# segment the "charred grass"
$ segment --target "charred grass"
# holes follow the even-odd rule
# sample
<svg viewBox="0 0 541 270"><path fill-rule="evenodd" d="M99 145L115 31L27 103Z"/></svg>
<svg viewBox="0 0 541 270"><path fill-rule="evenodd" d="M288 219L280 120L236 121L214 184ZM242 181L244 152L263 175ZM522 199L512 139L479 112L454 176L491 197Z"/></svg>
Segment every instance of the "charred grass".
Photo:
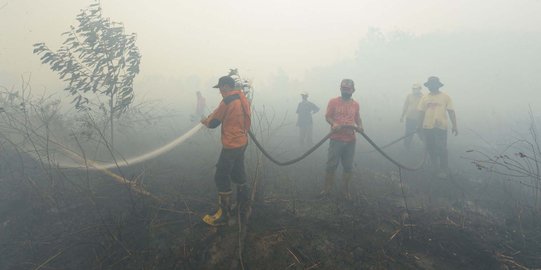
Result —
<svg viewBox="0 0 541 270"><path fill-rule="evenodd" d="M249 221L240 227L210 228L201 222L200 216L215 209L212 167L197 168L178 164L173 155L149 165L142 174L140 169L125 169L117 172L139 183L161 199L157 201L134 193L99 173L53 169L46 172L36 161L5 149L0 182L0 269L530 269L541 268L541 228L539 211L528 206L520 200L520 192L505 184L471 182L465 175L454 174L447 180L438 179L426 172L404 174L403 187L393 171L382 173L366 170L355 173L352 202L344 200L339 191L340 180L332 197L318 198L319 178L293 181L282 176L271 179L275 184L260 185ZM299 173L314 175L319 172L307 171Z"/></svg>

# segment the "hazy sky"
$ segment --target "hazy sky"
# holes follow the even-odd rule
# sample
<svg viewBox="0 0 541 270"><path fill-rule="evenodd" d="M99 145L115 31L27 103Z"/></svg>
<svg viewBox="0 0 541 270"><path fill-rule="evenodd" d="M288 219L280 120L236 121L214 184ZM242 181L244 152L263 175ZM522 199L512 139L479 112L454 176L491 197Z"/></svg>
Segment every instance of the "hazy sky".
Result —
<svg viewBox="0 0 541 270"><path fill-rule="evenodd" d="M440 75L454 99L461 130L478 129L478 122L499 128L503 118L510 116L528 120L526 107L541 98L538 76L541 67L537 43L541 45L541 0L339 0L331 1L309 0L240 0L234 1L200 0L101 0L105 15L114 21L123 22L127 31L137 33L139 47L142 54L141 71L135 83L138 101L142 100L140 93L149 93L191 112L196 90L208 89L230 68L239 68L243 76L255 79L256 86L267 85L258 97L272 97L281 103L257 100L278 107L280 115L296 106L299 89L312 91L311 99L323 107L327 99L338 94L337 84L342 76L354 78L359 89L355 97L362 101L366 127L381 132L380 122L397 129L402 100L412 82L420 82L430 75ZM92 0L0 0L0 86L19 86L21 74L32 74L33 89L60 90L65 84L32 53L32 44L43 41L55 51L63 40L61 34L77 23L76 15L90 4ZM444 38L419 38L411 40L434 42L425 46L387 47L380 62L377 54L361 68L340 68L344 65L358 65L353 59L357 55L360 41L372 27L385 32L402 31L423 37L430 37L432 33L443 33ZM288 92L268 81L276 73L288 75L292 82ZM209 106L213 108L221 98L216 92L205 92ZM426 54L438 57L441 62L407 57L411 51L419 58ZM199 81L199 89L189 86L190 80ZM508 100L501 100L510 93L515 94ZM495 37L485 43L484 36ZM464 38L457 41L451 39L455 36ZM318 123L325 125L324 119L319 118ZM363 74L343 74L349 71ZM496 135L494 129L484 129ZM58 91L64 98L67 93Z"/></svg>
<svg viewBox="0 0 541 270"><path fill-rule="evenodd" d="M380 0L339 0L331 1L309 0L275 0L271 1L247 0L228 1L206 0L102 0L105 16L124 23L128 32L138 33L138 44L143 56L140 76L158 76L173 77L195 75L205 78L221 75L231 67L238 67L246 74L257 79L265 77L281 68L293 78L302 79L306 70L354 56L360 40L370 27L380 28L384 31L400 30L418 34L440 31L446 32L465 31L500 32L541 32L541 0L414 0L402 1ZM44 42L56 49L62 40L60 34L76 23L75 17L79 10L90 5L91 0L0 0L0 80L11 80L26 72L33 73L33 82L38 84L59 83L57 77L39 62L39 58L31 52L33 43Z"/></svg>

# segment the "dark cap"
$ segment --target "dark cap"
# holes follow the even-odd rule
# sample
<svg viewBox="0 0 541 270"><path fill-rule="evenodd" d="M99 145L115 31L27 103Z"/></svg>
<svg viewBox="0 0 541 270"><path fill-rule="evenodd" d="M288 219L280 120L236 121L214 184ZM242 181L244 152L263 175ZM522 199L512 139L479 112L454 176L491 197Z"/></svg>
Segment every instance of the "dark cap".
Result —
<svg viewBox="0 0 541 270"><path fill-rule="evenodd" d="M424 84L425 87L429 87L433 86L439 88L443 86L443 84L441 83L439 78L435 76L430 76Z"/></svg>
<svg viewBox="0 0 541 270"><path fill-rule="evenodd" d="M232 77L228 76L224 76L220 78L218 84L212 87L215 88L220 88L221 86L228 85L234 88L236 84L235 80Z"/></svg>

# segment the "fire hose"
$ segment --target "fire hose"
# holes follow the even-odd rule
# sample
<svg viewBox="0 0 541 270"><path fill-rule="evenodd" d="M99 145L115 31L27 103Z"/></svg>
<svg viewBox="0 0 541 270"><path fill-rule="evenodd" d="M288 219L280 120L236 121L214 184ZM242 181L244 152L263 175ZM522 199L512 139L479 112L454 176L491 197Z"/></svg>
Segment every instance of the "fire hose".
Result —
<svg viewBox="0 0 541 270"><path fill-rule="evenodd" d="M333 132L331 131L326 135L312 147L300 156L291 160L287 161L279 161L270 155L262 145L251 131L248 131L249 136L257 147L262 153L266 157L272 162L280 166L287 166L293 164L302 160L308 156L321 146L323 143L329 139ZM388 147L406 138L415 134L415 132L407 134L380 148L365 132L359 132L363 137L372 147L384 157L392 163L402 169L410 171L415 171L420 169L424 165L426 158L426 150L423 158L421 163L416 166L412 167L407 166L400 163L391 157L385 152L384 153L383 148Z"/></svg>

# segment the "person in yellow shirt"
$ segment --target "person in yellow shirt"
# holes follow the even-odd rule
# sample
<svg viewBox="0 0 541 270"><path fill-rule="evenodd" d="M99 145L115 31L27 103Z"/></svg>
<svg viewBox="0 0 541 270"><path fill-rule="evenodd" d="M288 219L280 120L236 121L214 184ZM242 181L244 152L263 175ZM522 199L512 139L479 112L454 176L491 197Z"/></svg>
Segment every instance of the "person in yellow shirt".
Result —
<svg viewBox="0 0 541 270"><path fill-rule="evenodd" d="M414 133L419 125L418 123L419 119L419 112L417 109L419 103L423 95L421 91L422 88L420 84L413 84L412 88L412 92L406 98L403 108L402 114L399 122L404 122L405 117L405 135L409 134ZM410 148L413 137L413 134L404 139L404 146L408 149Z"/></svg>
<svg viewBox="0 0 541 270"><path fill-rule="evenodd" d="M448 122L447 113L452 122L452 132L455 136L458 135L457 122L452 100L447 94L439 90L443 85L438 77L432 76L423 85L429 89L430 93L422 97L418 106L420 126L431 162L434 169L439 169L438 177L447 178L448 162L447 144Z"/></svg>

